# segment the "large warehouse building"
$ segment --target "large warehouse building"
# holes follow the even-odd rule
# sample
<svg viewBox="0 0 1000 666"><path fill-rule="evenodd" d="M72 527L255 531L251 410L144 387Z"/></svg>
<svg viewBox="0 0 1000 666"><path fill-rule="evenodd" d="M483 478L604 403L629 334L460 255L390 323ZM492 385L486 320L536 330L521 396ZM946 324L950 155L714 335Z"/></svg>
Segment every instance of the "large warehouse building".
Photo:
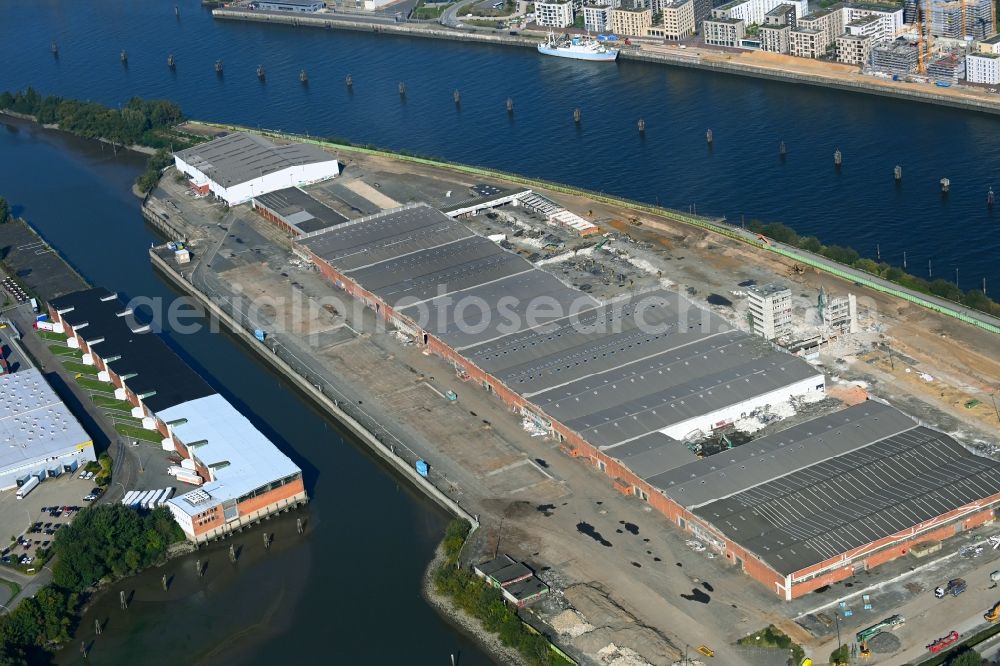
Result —
<svg viewBox="0 0 1000 666"><path fill-rule="evenodd" d="M164 449L174 451L189 460L203 483L195 489L173 498L166 504L190 540L200 542L216 538L266 515L307 501L301 470L222 396L216 393L205 381L170 350L160 337L135 324L133 314L114 294L98 287L51 300L49 313L56 326L69 336L68 343L84 352L83 363L94 365L114 396L133 404L132 415L143 420L143 427L160 433Z"/></svg>
<svg viewBox="0 0 1000 666"><path fill-rule="evenodd" d="M825 392L825 378L815 368L758 337L732 329L721 318L671 291L642 292L603 304L424 204L384 212L300 236L295 245L335 284L452 365L459 376L476 382L561 442L563 451L589 461L610 477L615 488L650 503L679 528L688 531L785 600L793 598L906 553L913 543L938 539L991 521L1000 493L998 463L969 453L951 438L921 426L890 406L870 401L702 459L687 444L766 406Z"/></svg>
<svg viewBox="0 0 1000 666"><path fill-rule="evenodd" d="M80 424L36 368L24 368L17 372L0 375L0 491L22 485L32 476L42 479L73 472L79 467L96 460L93 443Z"/></svg>
<svg viewBox="0 0 1000 666"><path fill-rule="evenodd" d="M278 190L314 183L336 177L340 172L339 164L329 153L313 145L296 143L283 145L277 145L260 136L239 132L235 132L174 154L176 169L189 177L192 188L203 194L211 193L231 206L247 202L254 197Z"/></svg>

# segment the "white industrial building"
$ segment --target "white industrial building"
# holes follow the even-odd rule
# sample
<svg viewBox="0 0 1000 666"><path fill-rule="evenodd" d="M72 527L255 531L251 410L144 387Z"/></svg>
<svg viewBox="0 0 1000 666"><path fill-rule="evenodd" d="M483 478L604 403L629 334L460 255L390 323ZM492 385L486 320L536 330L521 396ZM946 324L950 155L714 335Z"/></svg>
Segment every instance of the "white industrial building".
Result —
<svg viewBox="0 0 1000 666"><path fill-rule="evenodd" d="M316 146L300 143L277 145L259 136L245 133L233 133L174 154L176 169L189 177L192 187L203 194L211 193L231 206L247 202L254 197L281 189L305 185L336 177L339 173L339 163L330 154Z"/></svg>
<svg viewBox="0 0 1000 666"><path fill-rule="evenodd" d="M990 53L970 53L966 58L966 76L968 81L974 83L980 83L994 85L1000 84L1000 54Z"/></svg>
<svg viewBox="0 0 1000 666"><path fill-rule="evenodd" d="M0 377L0 489L5 490L20 486L32 476L42 479L73 472L81 466L96 460L93 443L90 437L36 368L27 368Z"/></svg>

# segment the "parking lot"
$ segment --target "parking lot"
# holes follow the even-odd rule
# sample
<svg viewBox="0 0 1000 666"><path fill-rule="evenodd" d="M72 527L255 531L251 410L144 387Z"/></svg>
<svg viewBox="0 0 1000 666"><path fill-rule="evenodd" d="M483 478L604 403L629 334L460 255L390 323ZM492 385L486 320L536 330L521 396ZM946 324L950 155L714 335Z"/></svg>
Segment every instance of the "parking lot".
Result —
<svg viewBox="0 0 1000 666"><path fill-rule="evenodd" d="M49 547L57 531L71 521L80 508L89 504L82 499L90 494L95 486L92 479L79 479L82 469L76 472L64 474L57 478L47 479L39 485L24 499L17 499L17 489L11 489L0 493L0 538L4 544L0 557L5 565L16 565L23 556L34 558L39 548ZM31 566L29 561L21 570Z"/></svg>

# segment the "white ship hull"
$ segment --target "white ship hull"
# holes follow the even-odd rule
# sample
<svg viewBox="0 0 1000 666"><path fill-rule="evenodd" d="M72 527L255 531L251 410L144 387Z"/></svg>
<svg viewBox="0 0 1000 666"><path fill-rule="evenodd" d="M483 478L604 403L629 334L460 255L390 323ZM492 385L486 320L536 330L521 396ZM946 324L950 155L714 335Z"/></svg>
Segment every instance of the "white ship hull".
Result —
<svg viewBox="0 0 1000 666"><path fill-rule="evenodd" d="M562 46L554 46L544 43L538 45L538 52L544 55L548 55L580 60L605 62L608 61L615 61L618 55L618 49L604 49L600 51L586 47L570 45Z"/></svg>

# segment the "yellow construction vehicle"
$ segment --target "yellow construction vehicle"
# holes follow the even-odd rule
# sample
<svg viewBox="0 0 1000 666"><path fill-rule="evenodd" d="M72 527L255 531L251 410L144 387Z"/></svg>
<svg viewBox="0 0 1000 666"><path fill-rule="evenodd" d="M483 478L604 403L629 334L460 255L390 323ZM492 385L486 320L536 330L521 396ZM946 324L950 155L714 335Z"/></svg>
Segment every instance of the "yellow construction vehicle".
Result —
<svg viewBox="0 0 1000 666"><path fill-rule="evenodd" d="M1000 602L998 602L984 614L984 619L990 623L994 623L1000 620Z"/></svg>
<svg viewBox="0 0 1000 666"><path fill-rule="evenodd" d="M871 656L871 651L866 641L862 641L859 645L859 653L861 657L866 659Z"/></svg>

